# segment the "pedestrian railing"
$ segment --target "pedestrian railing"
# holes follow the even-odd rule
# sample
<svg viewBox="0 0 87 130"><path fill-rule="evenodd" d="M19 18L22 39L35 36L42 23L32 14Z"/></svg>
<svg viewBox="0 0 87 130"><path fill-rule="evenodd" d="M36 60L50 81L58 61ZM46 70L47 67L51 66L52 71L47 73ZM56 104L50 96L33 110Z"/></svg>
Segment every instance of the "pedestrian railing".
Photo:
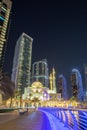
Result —
<svg viewBox="0 0 87 130"><path fill-rule="evenodd" d="M87 130L87 110L86 109L82 109L68 108L62 108L52 107L54 108L48 107L40 107L37 109L48 112L55 116L59 121L60 119L60 122L64 123L65 127L67 127L71 130Z"/></svg>

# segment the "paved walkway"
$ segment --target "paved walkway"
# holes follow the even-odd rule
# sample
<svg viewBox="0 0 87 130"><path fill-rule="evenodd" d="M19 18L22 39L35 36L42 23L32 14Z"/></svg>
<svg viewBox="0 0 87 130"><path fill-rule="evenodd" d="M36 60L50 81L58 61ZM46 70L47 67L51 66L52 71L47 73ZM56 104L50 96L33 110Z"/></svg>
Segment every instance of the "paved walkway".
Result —
<svg viewBox="0 0 87 130"><path fill-rule="evenodd" d="M26 115L21 115L19 116L15 119L11 120L7 122L4 122L0 124L0 130L51 130L50 124L48 119L46 115L44 113L37 111L35 112L31 112L24 114Z"/></svg>
<svg viewBox="0 0 87 130"><path fill-rule="evenodd" d="M19 113L18 110L13 111L15 112L2 113L0 113L0 124L2 124L9 121L13 120L19 117Z"/></svg>
<svg viewBox="0 0 87 130"><path fill-rule="evenodd" d="M28 111L30 112L23 114L25 115L19 115L18 111L16 111L8 113L0 114L0 130L69 130L66 126L65 128L63 123L62 123L52 115L50 113L46 112L42 111L44 112L36 111Z"/></svg>

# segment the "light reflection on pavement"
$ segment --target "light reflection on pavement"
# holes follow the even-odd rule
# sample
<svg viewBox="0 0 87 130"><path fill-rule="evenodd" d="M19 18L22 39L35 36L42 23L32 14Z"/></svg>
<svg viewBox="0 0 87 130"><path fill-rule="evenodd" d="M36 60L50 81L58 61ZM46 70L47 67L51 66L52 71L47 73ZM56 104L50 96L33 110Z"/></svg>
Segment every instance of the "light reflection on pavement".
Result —
<svg viewBox="0 0 87 130"><path fill-rule="evenodd" d="M38 111L26 113L23 115L17 116L19 117L15 119L4 123L0 124L0 130L51 130L50 124L48 119L46 115L44 113Z"/></svg>

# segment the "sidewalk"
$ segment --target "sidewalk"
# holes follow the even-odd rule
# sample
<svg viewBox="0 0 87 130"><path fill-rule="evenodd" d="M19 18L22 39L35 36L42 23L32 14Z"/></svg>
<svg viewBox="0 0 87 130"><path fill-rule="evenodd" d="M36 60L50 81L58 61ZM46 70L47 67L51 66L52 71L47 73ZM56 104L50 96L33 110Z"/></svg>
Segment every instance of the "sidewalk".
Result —
<svg viewBox="0 0 87 130"><path fill-rule="evenodd" d="M48 120L47 116L43 113L39 111L32 111L34 112L29 112L29 113L24 115L20 115L17 119L12 120L5 123L0 124L0 130L52 130L50 126L49 120Z"/></svg>
<svg viewBox="0 0 87 130"><path fill-rule="evenodd" d="M14 110L16 111L5 113L0 113L0 124L2 124L9 121L13 120L19 117L19 113L18 110Z"/></svg>
<svg viewBox="0 0 87 130"><path fill-rule="evenodd" d="M7 114L3 113L5 114L0 114L0 130L70 130L66 127L65 127L63 123L62 123L52 115L50 113L42 111L36 111L28 112L28 113L23 115L19 115L18 111L13 111L15 112L5 113Z"/></svg>

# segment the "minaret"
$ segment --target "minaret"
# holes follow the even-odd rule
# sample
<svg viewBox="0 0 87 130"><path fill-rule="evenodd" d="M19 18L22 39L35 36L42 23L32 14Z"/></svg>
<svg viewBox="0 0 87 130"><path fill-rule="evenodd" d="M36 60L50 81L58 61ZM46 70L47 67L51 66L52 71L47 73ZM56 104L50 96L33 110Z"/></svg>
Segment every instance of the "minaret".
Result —
<svg viewBox="0 0 87 130"><path fill-rule="evenodd" d="M52 75L51 73L49 77L50 81L50 90L53 90L53 80Z"/></svg>
<svg viewBox="0 0 87 130"><path fill-rule="evenodd" d="M52 70L52 74L53 86L53 90L56 94L56 82L55 71L54 66Z"/></svg>

